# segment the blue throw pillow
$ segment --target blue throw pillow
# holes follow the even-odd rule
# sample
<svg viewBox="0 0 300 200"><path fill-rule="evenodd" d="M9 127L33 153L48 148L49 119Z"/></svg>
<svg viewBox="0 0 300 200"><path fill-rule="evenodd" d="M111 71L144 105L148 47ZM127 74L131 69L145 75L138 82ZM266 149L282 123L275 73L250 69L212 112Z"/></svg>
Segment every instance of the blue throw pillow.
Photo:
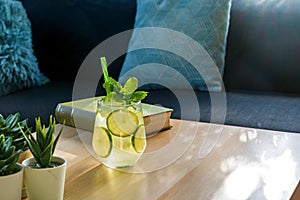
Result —
<svg viewBox="0 0 300 200"><path fill-rule="evenodd" d="M31 32L31 25L24 8L20 1L12 0L0 0L0 96L6 95L15 91L45 84L49 81L39 70L36 58L33 54Z"/></svg>
<svg viewBox="0 0 300 200"><path fill-rule="evenodd" d="M223 85L222 79L224 68L227 33L229 25L229 17L231 4L231 0L141 0L137 0L137 11L133 33L128 47L128 51L118 79L123 83L129 76L136 76L143 86L142 89L156 89L162 86L172 89L188 89L192 88L198 90L221 91Z"/></svg>

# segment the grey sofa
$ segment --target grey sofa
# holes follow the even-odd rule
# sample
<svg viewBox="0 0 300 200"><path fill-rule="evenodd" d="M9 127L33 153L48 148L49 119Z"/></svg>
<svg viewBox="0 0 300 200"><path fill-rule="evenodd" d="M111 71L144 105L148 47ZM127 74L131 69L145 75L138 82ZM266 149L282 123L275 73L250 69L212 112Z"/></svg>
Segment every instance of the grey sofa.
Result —
<svg viewBox="0 0 300 200"><path fill-rule="evenodd" d="M233 0L231 9L229 30L227 44L224 80L226 99L226 115L224 123L230 125L294 132L300 132L300 29L300 12L299 8L300 2L296 0L285 1L281 4L275 1L243 0ZM40 70L52 81L44 86L24 90L0 97L0 113L5 116L11 113L20 112L23 119L27 117L32 126L35 117L40 116L45 123L50 114L54 114L57 103L72 100L72 93L75 78L79 68L85 58L94 47L109 37L113 35L133 28L136 6L135 0L114 0L104 1L80 0L76 1L68 0L64 1L52 0L22 0L32 25L33 48L38 61ZM175 109L171 117L209 122L211 120L211 93L196 91L201 116L196 120L193 114L197 109L193 106L186 106L183 116L180 105L173 92L167 89L149 91L149 95L144 102L159 104ZM124 60L123 55L109 66L110 75L117 78ZM180 90L179 93L188 97L190 91ZM99 86L95 95L105 94Z"/></svg>

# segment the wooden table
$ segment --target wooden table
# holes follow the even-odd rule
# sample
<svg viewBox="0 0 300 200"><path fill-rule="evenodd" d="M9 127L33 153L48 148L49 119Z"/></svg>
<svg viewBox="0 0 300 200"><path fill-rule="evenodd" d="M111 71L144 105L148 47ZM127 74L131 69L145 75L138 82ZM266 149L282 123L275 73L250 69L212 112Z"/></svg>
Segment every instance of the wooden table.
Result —
<svg viewBox="0 0 300 200"><path fill-rule="evenodd" d="M126 200L145 199L199 199L203 200L210 199L232 200L237 199L255 199L264 200L289 199L293 192L300 178L300 135L298 134L229 126L223 126L211 124L177 120L171 119L173 128L147 139L147 150L135 167L119 170L110 169L101 164L95 157L90 145L92 133L72 128L66 126L59 143L55 154L66 157L68 164L66 178L64 199L68 200L97 199L122 199ZM212 151L205 151L212 147ZM221 132L219 140L215 143ZM204 151L200 155L199 150Z"/></svg>

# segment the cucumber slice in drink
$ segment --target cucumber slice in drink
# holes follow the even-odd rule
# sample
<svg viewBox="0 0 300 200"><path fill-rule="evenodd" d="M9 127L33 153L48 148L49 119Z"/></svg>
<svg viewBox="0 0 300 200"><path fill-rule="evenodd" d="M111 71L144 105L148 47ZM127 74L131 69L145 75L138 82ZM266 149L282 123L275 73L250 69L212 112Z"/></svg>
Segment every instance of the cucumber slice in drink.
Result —
<svg viewBox="0 0 300 200"><path fill-rule="evenodd" d="M135 132L132 138L132 144L134 148L137 153L142 153L144 149L146 146L145 129L143 125L140 125Z"/></svg>
<svg viewBox="0 0 300 200"><path fill-rule="evenodd" d="M95 127L92 143L93 148L98 156L104 158L108 157L112 150L112 137L107 129L103 127Z"/></svg>
<svg viewBox="0 0 300 200"><path fill-rule="evenodd" d="M111 112L107 118L106 124L107 122L107 127L112 134L119 137L124 137L132 135L137 128L139 123L138 117L134 112L127 110L120 109L120 110L113 111L112 114Z"/></svg>

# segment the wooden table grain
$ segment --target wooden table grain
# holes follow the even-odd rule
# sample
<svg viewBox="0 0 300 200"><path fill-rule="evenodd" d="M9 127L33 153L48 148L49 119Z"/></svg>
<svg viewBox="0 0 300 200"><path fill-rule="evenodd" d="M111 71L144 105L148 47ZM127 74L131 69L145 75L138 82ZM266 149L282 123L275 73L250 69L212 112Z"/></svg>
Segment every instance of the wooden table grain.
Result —
<svg viewBox="0 0 300 200"><path fill-rule="evenodd" d="M230 126L222 126L213 124L172 119L170 123L174 126L171 130L165 131L147 139L147 145L146 152L134 167L118 170L108 168L100 163L90 147L92 133L66 126L62 135L55 154L67 158L67 169L64 196L64 200L83 200L108 199L117 200L121 199L130 200L140 199L147 200L157 199L164 200L170 199L174 200L191 199L233 200L252 199L282 200L290 198L300 178L300 134ZM205 156L199 152L210 146L214 148L210 151L205 151ZM217 130L221 130L221 134Z"/></svg>

